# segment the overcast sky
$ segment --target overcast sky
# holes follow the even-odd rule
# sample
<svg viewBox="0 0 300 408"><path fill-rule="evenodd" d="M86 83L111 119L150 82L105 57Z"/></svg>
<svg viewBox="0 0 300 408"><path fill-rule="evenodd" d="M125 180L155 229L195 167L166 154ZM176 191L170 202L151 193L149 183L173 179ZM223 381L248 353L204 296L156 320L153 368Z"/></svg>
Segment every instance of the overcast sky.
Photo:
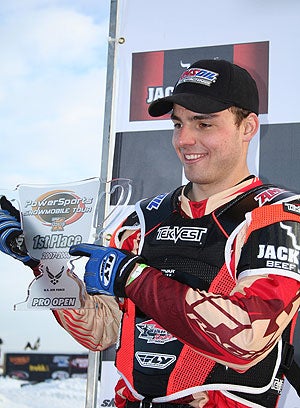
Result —
<svg viewBox="0 0 300 408"><path fill-rule="evenodd" d="M64 183L100 176L100 168L107 55L107 46L110 0L1 0L0 5L0 130L1 134L0 165L0 189L8 195L19 184L43 184ZM7 256L0 254L1 283L0 314L0 337L3 341L2 354L7 351L22 351L27 341L34 342L37 337L41 337L41 351L83 351L60 327L48 311L13 312L13 305L26 299L27 287L32 279L31 271Z"/></svg>

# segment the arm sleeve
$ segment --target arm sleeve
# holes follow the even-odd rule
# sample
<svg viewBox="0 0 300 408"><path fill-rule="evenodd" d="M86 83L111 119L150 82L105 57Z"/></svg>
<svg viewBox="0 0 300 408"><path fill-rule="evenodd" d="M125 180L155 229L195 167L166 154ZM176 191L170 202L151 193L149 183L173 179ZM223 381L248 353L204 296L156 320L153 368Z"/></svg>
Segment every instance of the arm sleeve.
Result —
<svg viewBox="0 0 300 408"><path fill-rule="evenodd" d="M273 205L275 206L259 208L248 215L247 226L243 243L236 271L237 280L243 277L260 274L275 274L289 277L296 280L300 281L299 259L300 247L300 218L298 214L294 214L284 209L289 208L284 205Z"/></svg>
<svg viewBox="0 0 300 408"><path fill-rule="evenodd" d="M117 340L122 313L119 305L115 298L111 296L101 295L96 295L92 296L85 293L85 304L84 308L76 310L70 309L61 309L53 311L54 316L60 325L78 342L83 346L93 351L99 351L104 350L115 343ZM138 225L133 226L126 220L123 224L118 227L111 240L110 245L119 248L133 251L137 251L139 238L140 234Z"/></svg>
<svg viewBox="0 0 300 408"><path fill-rule="evenodd" d="M149 267L144 270L142 274L127 286L126 293L131 300L146 314L179 339L208 357L237 370L244 371L262 360L275 345L283 331L299 308L300 304L299 293L300 283L292 279L275 275L268 275L243 278L235 288L235 292L229 296L225 296L192 289L185 285L170 279L154 268Z"/></svg>
<svg viewBox="0 0 300 408"><path fill-rule="evenodd" d="M53 311L55 317L59 324L78 342L87 349L94 351L99 351L104 350L115 343L117 339L119 325L121 317L121 312L117 303L113 297L102 295L91 296L86 294L85 308L76 310L70 309L57 310Z"/></svg>

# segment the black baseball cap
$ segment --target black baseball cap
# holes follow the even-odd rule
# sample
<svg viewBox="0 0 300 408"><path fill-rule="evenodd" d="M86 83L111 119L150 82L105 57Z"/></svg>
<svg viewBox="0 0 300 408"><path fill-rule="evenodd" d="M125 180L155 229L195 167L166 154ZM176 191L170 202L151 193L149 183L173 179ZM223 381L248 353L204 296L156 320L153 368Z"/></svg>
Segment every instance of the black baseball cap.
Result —
<svg viewBox="0 0 300 408"><path fill-rule="evenodd" d="M192 111L199 113L213 113L221 111L233 106L239 107L257 114L259 113L259 100L257 86L255 81L246 69L225 60L212 59L208 60L200 60L191 65L187 70L182 73L174 88L172 95L162 98L156 100L151 103L148 110L150 115L154 117L161 116L171 111L174 103L182 106Z"/></svg>

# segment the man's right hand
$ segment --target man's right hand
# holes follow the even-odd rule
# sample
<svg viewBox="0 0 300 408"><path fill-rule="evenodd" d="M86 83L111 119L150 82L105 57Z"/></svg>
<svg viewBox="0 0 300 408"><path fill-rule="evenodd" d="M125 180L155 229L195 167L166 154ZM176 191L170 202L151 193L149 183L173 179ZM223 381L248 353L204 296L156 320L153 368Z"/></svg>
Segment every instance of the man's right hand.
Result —
<svg viewBox="0 0 300 408"><path fill-rule="evenodd" d="M0 251L11 256L16 259L22 262L33 269L39 264L39 261L33 258L29 255L25 245L24 237L22 227L21 229L20 214L18 210L17 210L5 196L1 196L0 201Z"/></svg>

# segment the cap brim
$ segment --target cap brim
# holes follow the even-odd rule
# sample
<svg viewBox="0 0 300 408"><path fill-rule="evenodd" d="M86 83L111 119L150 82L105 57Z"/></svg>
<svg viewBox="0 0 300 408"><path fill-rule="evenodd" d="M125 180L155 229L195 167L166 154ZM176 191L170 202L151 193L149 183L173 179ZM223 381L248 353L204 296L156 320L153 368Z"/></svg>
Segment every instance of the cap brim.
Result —
<svg viewBox="0 0 300 408"><path fill-rule="evenodd" d="M191 111L199 113L213 113L221 111L226 109L232 106L234 104L231 102L223 102L210 98L206 96L202 96L193 94L183 93L179 93L163 98L157 99L151 103L148 109L149 114L153 117L157 117L162 116L168 113L173 109L173 105L176 104L180 105Z"/></svg>

